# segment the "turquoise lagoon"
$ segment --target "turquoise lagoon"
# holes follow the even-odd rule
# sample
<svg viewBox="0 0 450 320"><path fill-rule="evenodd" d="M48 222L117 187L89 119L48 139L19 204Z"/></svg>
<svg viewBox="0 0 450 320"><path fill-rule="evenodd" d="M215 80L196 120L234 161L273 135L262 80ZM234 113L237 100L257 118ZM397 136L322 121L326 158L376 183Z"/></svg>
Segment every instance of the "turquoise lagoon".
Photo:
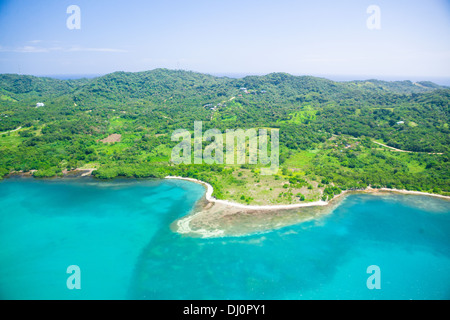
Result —
<svg viewBox="0 0 450 320"><path fill-rule="evenodd" d="M91 178L42 180L28 178L10 178L0 182L0 299L450 299L450 201L427 196L389 194L385 195L358 194L347 196L331 214L309 221L266 232L237 237L209 238L193 238L175 233L169 228L172 222L189 213L205 192L202 186L188 181L166 180L129 180L99 181ZM69 265L79 265L81 289L68 289L66 283L70 275L66 272ZM380 268L380 289L368 289L366 282L370 275L366 269L374 264Z"/></svg>

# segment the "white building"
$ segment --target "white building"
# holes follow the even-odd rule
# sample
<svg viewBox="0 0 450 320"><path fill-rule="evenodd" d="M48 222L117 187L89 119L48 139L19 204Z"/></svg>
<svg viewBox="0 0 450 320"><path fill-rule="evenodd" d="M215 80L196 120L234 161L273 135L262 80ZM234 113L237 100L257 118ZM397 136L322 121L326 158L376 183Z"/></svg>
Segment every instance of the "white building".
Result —
<svg viewBox="0 0 450 320"><path fill-rule="evenodd" d="M38 102L36 105L36 107L43 107L46 105L43 103Z"/></svg>

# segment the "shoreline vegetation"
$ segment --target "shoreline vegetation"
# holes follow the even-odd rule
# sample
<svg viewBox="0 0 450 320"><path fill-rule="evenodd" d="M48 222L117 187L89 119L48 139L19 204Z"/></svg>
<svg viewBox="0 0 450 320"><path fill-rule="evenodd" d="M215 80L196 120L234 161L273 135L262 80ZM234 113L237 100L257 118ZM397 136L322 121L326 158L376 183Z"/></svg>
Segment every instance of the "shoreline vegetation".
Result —
<svg viewBox="0 0 450 320"><path fill-rule="evenodd" d="M213 187L209 183L196 179L177 176L166 176L165 179L176 179L189 181L204 185L207 188L205 196L206 200L210 202L220 203L235 207L247 209L267 210L278 209L287 209L303 207L314 206L324 206L328 205L330 201L339 197L349 192L364 192L368 193L385 192L391 192L405 194L409 194L424 195L438 197L448 199L450 200L450 196L448 196L418 191L384 188L375 188L369 187L365 189L357 190L345 190L341 193L335 196L329 201L325 201L321 200L313 202L305 203L301 203L282 205L248 205L232 202L232 201L216 199L217 198L212 197Z"/></svg>
<svg viewBox="0 0 450 320"><path fill-rule="evenodd" d="M6 175L6 177L16 176L27 177L40 178L51 179L55 178L76 177L84 177L93 176L93 172L98 169L94 168L75 168L77 169L67 170L63 170L58 174L56 174L52 176L43 176L37 175L38 171L39 170L30 170L26 172L20 171L13 171Z"/></svg>
<svg viewBox="0 0 450 320"><path fill-rule="evenodd" d="M283 205L266 205L262 206L246 205L225 200L216 199L212 196L214 189L209 183L197 179L175 176L166 176L165 179L173 179L189 181L203 185L206 189L204 199L186 216L179 219L172 224L172 230L179 233L203 238L244 235L255 232L262 232L278 228L292 224L308 221L330 213L340 204L343 199L350 194L363 193L377 194L396 193L400 194L421 195L431 196L440 198L450 200L450 196L422 192L397 189L381 188L371 188L370 186L365 189L359 190L345 190L328 201L318 201L306 203ZM300 208L304 210L295 210Z"/></svg>

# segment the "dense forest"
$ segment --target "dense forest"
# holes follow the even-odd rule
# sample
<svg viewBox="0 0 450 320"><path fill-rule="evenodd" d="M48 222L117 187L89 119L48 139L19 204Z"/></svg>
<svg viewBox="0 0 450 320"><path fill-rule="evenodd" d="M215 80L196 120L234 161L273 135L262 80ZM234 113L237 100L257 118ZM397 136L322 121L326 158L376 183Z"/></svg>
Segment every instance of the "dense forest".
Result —
<svg viewBox="0 0 450 320"><path fill-rule="evenodd" d="M14 172L32 172L35 177L53 177L77 168L95 168L94 174L97 178L132 177L162 177L169 174L196 177L210 182L215 188L215 196L247 203L259 203L258 196L262 194L273 203L286 203L327 199L343 190L364 188L370 186L424 191L449 195L449 115L450 89L430 82L395 81L391 82L376 80L340 82L309 76L295 76L279 73L235 79L179 70L156 69L151 71L133 73L117 72L92 79L66 80L11 74L0 75L0 178ZM203 132L214 127L225 133L225 129L276 128L280 133L280 170L274 176L259 176L260 165L174 165L170 160L171 150L178 142L170 140L173 130L180 129L194 130L194 121L203 121Z"/></svg>

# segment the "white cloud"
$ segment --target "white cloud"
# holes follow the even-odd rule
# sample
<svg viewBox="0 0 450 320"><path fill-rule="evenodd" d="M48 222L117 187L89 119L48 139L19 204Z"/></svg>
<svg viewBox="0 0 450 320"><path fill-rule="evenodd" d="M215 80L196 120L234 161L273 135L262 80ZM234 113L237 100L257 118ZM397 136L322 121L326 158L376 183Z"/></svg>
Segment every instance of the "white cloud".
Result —
<svg viewBox="0 0 450 320"><path fill-rule="evenodd" d="M127 52L127 50L118 49L112 48L94 48L76 47L70 47L72 48L66 50L64 51L71 52L75 52L79 51L86 52Z"/></svg>
<svg viewBox="0 0 450 320"><path fill-rule="evenodd" d="M32 46L23 46L11 48L11 47L0 46L0 52L8 52L27 53L36 53L40 52L40 53L44 52L48 52L51 51L47 48L44 48Z"/></svg>
<svg viewBox="0 0 450 320"><path fill-rule="evenodd" d="M39 53L60 52L129 52L126 50L114 48L98 48L75 46L68 47L58 46L42 46L26 45L24 46L14 47L10 47L0 46L0 52L5 52L28 53ZM31 40L30 43L36 44L42 42L41 40Z"/></svg>

